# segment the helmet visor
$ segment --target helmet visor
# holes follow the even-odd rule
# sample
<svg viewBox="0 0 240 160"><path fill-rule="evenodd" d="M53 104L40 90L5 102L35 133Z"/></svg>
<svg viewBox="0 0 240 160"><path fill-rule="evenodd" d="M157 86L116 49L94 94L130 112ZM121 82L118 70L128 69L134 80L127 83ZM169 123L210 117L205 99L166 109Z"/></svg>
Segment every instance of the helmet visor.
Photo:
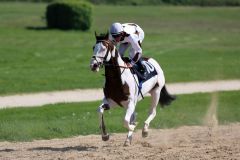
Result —
<svg viewBox="0 0 240 160"><path fill-rule="evenodd" d="M121 34L116 34L112 35L113 38L117 38L121 36Z"/></svg>

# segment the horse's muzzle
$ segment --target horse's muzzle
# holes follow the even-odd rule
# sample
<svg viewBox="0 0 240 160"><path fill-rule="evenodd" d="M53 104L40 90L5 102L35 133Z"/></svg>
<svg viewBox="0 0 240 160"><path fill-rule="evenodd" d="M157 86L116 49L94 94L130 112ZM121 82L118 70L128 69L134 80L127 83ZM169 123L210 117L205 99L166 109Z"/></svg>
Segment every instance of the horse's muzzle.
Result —
<svg viewBox="0 0 240 160"><path fill-rule="evenodd" d="M98 72L99 70L99 65L96 63L91 63L90 66L91 70L95 72Z"/></svg>

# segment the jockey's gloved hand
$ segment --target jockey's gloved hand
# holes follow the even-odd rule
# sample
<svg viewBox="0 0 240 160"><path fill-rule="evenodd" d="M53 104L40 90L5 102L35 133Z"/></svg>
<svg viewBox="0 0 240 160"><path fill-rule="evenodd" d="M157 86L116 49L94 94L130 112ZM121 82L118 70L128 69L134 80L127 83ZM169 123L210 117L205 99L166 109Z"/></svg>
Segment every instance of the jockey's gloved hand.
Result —
<svg viewBox="0 0 240 160"><path fill-rule="evenodd" d="M133 68L138 69L138 67L137 62L136 62L132 60L131 61L130 63Z"/></svg>
<svg viewBox="0 0 240 160"><path fill-rule="evenodd" d="M132 66L136 65L136 62L132 60L130 61L132 62L130 62Z"/></svg>
<svg viewBox="0 0 240 160"><path fill-rule="evenodd" d="M140 54L139 53L135 53L137 54L131 59L131 62L132 66L137 66L137 62L138 62L140 58Z"/></svg>

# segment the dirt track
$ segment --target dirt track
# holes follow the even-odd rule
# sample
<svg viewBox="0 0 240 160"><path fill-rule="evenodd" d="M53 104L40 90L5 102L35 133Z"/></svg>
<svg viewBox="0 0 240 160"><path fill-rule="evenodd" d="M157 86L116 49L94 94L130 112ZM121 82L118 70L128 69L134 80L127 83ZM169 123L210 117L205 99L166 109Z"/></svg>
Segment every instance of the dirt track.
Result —
<svg viewBox="0 0 240 160"><path fill-rule="evenodd" d="M225 126L205 127L194 126L190 127L182 127L175 129L170 129L150 130L150 134L148 138L141 138L141 131L137 131L134 137L132 146L128 147L123 147L123 142L125 138L126 134L113 134L108 142L101 141L100 136L96 135L81 136L67 139L42 140L31 142L18 143L0 142L0 159L3 160L48 160L52 159L57 160L76 160L80 159L89 160L127 160L125 159L134 160L162 160L193 159L197 160L202 159L213 159L224 160L222 159L235 160L240 159L240 123Z"/></svg>
<svg viewBox="0 0 240 160"><path fill-rule="evenodd" d="M211 103L203 121L204 126L186 126L174 129L159 129L150 130L148 138L141 138L141 131L135 132L132 146L124 147L123 143L126 137L126 133L122 134L112 134L108 142L102 142L100 135L95 135L81 136L64 139L41 140L30 142L19 142L15 143L5 142L0 142L0 160L80 160L141 160L175 160L179 159L184 160L190 159L201 160L209 159L226 160L240 160L240 123L237 123L224 126L219 126L216 114L218 103L218 93L212 94Z"/></svg>

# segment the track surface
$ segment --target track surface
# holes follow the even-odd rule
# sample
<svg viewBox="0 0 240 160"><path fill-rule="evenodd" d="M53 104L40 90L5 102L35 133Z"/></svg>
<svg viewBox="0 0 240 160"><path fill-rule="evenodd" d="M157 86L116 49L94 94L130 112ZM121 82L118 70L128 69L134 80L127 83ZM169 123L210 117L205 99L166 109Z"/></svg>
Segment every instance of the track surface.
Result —
<svg viewBox="0 0 240 160"><path fill-rule="evenodd" d="M207 126L203 127L197 126L186 126L175 129L166 129L150 130L148 138L141 138L141 130L135 133L132 145L128 147L124 147L123 144L126 134L113 134L108 142L103 142L99 135L90 135L64 139L42 140L31 142L16 143L0 142L0 160L77 160L124 160L175 160L179 159L186 160L190 159L193 160L205 159L230 160L240 160L240 124L231 124L226 126L217 126L211 127Z"/></svg>

